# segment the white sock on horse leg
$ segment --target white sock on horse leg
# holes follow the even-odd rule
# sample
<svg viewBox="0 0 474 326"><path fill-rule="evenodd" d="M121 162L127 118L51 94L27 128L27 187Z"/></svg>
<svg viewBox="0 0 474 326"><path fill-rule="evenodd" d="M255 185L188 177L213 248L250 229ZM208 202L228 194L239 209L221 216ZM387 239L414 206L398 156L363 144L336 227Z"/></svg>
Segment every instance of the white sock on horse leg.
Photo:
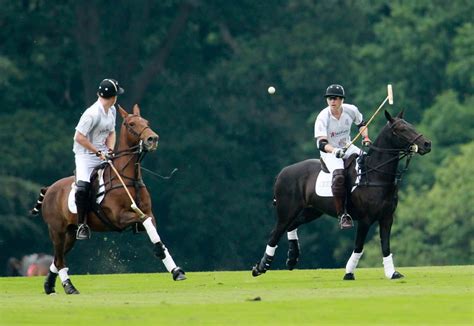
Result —
<svg viewBox="0 0 474 326"><path fill-rule="evenodd" d="M150 217L149 217L143 222L143 226L144 226L149 237L152 243L154 244L161 241L156 229L152 222L152 218Z"/></svg>
<svg viewBox="0 0 474 326"><path fill-rule="evenodd" d="M174 261L169 252L167 248L165 250L165 254L166 256L162 261L168 271L169 272L171 272L177 266Z"/></svg>
<svg viewBox="0 0 474 326"><path fill-rule="evenodd" d="M348 261L346 265L346 273L353 273L357 266L360 259L363 254L363 250L361 253L357 253L353 252Z"/></svg>
<svg viewBox="0 0 474 326"><path fill-rule="evenodd" d="M294 229L294 230L287 232L287 236L288 240L298 240L297 229Z"/></svg>
<svg viewBox="0 0 474 326"><path fill-rule="evenodd" d="M59 270L57 268L54 263L54 259L49 268L49 270L53 273L58 274Z"/></svg>
<svg viewBox="0 0 474 326"><path fill-rule="evenodd" d="M265 252L268 256L272 256L272 258L275 254L276 248L279 246L271 247L267 245L266 248Z"/></svg>
<svg viewBox="0 0 474 326"><path fill-rule="evenodd" d="M395 271L392 254L388 255L390 256L384 257L383 256L383 261L385 276L390 279L393 275Z"/></svg>
<svg viewBox="0 0 474 326"><path fill-rule="evenodd" d="M60 270L59 271L59 276L61 280L61 282L64 282L69 279L68 273L68 269L69 268L65 267Z"/></svg>

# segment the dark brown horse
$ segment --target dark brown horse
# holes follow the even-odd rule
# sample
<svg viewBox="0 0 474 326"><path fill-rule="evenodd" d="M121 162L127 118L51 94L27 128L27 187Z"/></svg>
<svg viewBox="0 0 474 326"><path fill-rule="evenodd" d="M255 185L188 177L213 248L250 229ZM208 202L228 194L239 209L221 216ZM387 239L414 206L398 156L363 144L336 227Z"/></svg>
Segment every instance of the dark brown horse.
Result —
<svg viewBox="0 0 474 326"><path fill-rule="evenodd" d="M388 121L386 125L376 139L363 160L362 170L358 173L354 167L354 159L348 169L350 183L348 191L347 210L353 218L358 221L354 250L346 266L345 280L353 280L356 267L362 254L366 236L373 222L379 222L381 244L385 274L387 278L394 279L404 277L395 270L390 247L390 235L394 214L398 200L397 194L398 188L397 183L408 166L409 161L415 152L423 155L431 151L431 141L418 133L412 125L403 120L403 111L394 119L386 110L385 115ZM285 167L277 177L274 188L274 202L277 214L277 222L271 234L264 256L252 269L252 276L259 276L270 268L275 252L276 247L282 235L288 231L289 245L287 267L291 270L297 265L300 249L296 232L298 226L318 218L325 214L332 216L337 216L332 197L321 197L316 194L315 189L316 180L322 168L320 160L311 159ZM399 161L406 157L406 166L401 172L398 168ZM351 194L350 190L353 186L357 186Z"/></svg>
<svg viewBox="0 0 474 326"><path fill-rule="evenodd" d="M155 247L155 255L161 259L168 271L172 273L174 280L182 280L186 278L183 270L175 264L167 249L161 241L156 229L155 217L152 212L152 205L150 195L142 180L140 163L146 153L156 150L159 136L150 127L148 121L141 117L139 108L136 104L133 109L133 114L129 114L119 106L119 111L123 119L117 150L112 163L124 181L130 194L139 208L146 215L140 217L131 207L131 200L119 178L115 174L110 165L105 164L103 178L105 182L105 196L100 205L91 202L92 209L87 218L90 229L97 232L112 231L121 231L133 226L143 226ZM59 275L66 294L78 294L79 292L73 285L67 273L65 256L72 248L76 240L75 233L77 226L77 215L70 212L68 205L68 196L74 181L74 175L59 180L50 186L42 189L37 203L32 212L37 213L41 210L43 218L48 227L54 250L54 261L46 278L44 288L46 294L55 293L55 282L58 275ZM93 184L96 191L98 187L98 180L94 180Z"/></svg>

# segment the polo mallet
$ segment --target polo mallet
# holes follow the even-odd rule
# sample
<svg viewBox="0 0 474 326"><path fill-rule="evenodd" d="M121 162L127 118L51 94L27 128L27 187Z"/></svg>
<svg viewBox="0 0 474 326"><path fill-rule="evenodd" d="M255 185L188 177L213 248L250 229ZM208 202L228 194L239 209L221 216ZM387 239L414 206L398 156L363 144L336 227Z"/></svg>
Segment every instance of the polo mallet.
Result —
<svg viewBox="0 0 474 326"><path fill-rule="evenodd" d="M135 202L123 180L118 172L114 166L112 162L113 161L108 160L107 162L115 173L122 184L132 203L131 206L132 210L138 214L141 219L145 219L147 217L146 216L138 207Z"/></svg>
<svg viewBox="0 0 474 326"><path fill-rule="evenodd" d="M387 101L388 101L390 105L393 105L394 101L393 100L393 92L392 85L388 83L387 88L387 96L366 124L359 132L350 143L343 147L347 150L361 135L363 131L367 129L368 126L372 121Z"/></svg>

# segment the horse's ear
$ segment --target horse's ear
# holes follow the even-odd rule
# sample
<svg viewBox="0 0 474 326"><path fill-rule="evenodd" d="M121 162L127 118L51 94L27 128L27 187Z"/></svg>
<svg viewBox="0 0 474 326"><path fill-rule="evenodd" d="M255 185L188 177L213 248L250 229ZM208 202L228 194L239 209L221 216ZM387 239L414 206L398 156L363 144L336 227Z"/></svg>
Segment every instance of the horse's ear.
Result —
<svg viewBox="0 0 474 326"><path fill-rule="evenodd" d="M386 119L390 122L393 122L393 119L389 112L386 110L385 111L385 115Z"/></svg>
<svg viewBox="0 0 474 326"><path fill-rule="evenodd" d="M403 109L398 113L397 118L403 119L404 111L404 109Z"/></svg>
<svg viewBox="0 0 474 326"><path fill-rule="evenodd" d="M140 109L138 105L139 104L135 104L133 108L133 114L140 116Z"/></svg>
<svg viewBox="0 0 474 326"><path fill-rule="evenodd" d="M119 111L122 117L123 118L125 119L128 115L128 113L119 105L118 104Z"/></svg>

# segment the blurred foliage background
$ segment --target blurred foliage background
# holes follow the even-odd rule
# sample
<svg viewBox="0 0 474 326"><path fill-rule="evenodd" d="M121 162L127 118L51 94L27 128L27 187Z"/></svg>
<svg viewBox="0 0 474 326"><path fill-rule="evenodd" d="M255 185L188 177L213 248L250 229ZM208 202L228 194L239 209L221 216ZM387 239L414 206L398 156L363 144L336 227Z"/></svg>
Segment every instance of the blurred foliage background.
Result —
<svg viewBox="0 0 474 326"><path fill-rule="evenodd" d="M473 203L474 75L474 2L466 0L450 2L438 0L401 1L349 0L310 1L306 0L234 1L210 0L122 1L64 1L60 3L40 0L0 1L0 153L0 268L9 257L52 250L43 219L27 215L41 187L73 173L72 136L81 113L96 99L96 87L104 77L116 78L127 91L118 102L128 110L136 102L161 138L159 150L145 158L144 167L163 175L178 167L178 173L168 182L144 173L144 179L151 191L160 234L178 263L187 270L228 270L249 269L261 256L276 218L271 203L274 177L286 165L319 155L312 136L315 115L325 106L324 91L331 82L345 85L348 103L355 103L366 117L370 117L386 95L386 84L393 84L396 105L387 108L393 114L405 108L405 117L434 142L432 154L414 159L401 187L399 207L393 229L392 247L397 265L473 264ZM78 242L68 258L72 273L152 272L165 270L154 256L147 235L126 233L95 233L90 241ZM300 268L343 267L351 252L355 230L339 232L336 220L327 217L299 228L302 251ZM373 227L361 266L382 266L377 227ZM283 269L287 244L282 238L274 266ZM385 122L381 114L370 127L373 139ZM276 86L276 93L270 96L266 91L269 85Z"/></svg>

